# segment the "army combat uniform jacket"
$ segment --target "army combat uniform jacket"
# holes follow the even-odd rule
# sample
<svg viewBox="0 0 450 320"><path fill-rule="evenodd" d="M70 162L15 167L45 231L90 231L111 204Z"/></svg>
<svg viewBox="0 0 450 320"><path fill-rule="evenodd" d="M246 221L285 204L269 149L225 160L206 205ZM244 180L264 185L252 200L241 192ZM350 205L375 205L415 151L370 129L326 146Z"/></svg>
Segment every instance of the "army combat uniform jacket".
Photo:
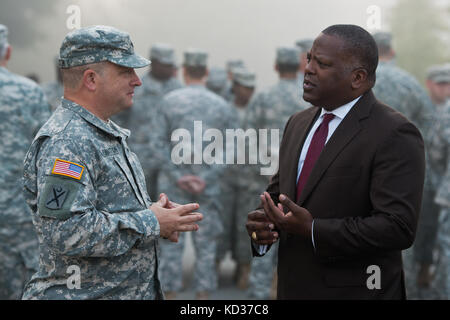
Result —
<svg viewBox="0 0 450 320"><path fill-rule="evenodd" d="M40 251L40 268L25 288L23 299L155 299L162 298L158 276L158 250L159 226L157 218L149 208L151 201L147 193L142 169L135 154L130 151L126 142L129 131L121 128L111 121L105 122L75 103L64 99L61 105L37 134L24 160L24 194L33 214L33 222L38 232Z"/></svg>

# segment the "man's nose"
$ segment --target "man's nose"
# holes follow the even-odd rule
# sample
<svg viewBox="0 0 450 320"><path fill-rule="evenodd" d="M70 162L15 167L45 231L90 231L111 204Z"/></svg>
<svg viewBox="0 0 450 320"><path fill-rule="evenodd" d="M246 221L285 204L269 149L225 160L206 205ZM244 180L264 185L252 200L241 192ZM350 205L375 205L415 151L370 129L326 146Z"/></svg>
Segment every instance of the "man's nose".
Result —
<svg viewBox="0 0 450 320"><path fill-rule="evenodd" d="M140 78L136 73L134 70L134 73L132 83L133 86L141 86L142 84L142 82Z"/></svg>

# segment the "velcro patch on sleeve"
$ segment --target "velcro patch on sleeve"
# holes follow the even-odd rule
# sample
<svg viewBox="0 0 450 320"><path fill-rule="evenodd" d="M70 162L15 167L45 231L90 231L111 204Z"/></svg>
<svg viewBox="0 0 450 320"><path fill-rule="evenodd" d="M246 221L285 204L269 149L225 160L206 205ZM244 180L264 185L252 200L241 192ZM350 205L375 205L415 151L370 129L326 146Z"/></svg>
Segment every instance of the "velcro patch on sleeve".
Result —
<svg viewBox="0 0 450 320"><path fill-rule="evenodd" d="M60 159L56 159L53 167L51 173L56 175L60 175L73 178L77 180L80 180L83 174L84 170L84 166L80 165L76 163Z"/></svg>

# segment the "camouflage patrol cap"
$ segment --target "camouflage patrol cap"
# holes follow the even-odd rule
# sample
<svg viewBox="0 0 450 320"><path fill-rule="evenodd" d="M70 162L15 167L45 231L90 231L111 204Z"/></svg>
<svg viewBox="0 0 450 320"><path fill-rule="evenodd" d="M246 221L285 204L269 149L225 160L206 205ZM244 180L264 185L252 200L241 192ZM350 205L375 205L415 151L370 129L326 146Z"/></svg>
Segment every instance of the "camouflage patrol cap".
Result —
<svg viewBox="0 0 450 320"><path fill-rule="evenodd" d="M300 63L300 58L299 56L300 52L297 48L293 47L279 47L278 49L277 47L276 59L276 63L278 64L295 65L299 65Z"/></svg>
<svg viewBox="0 0 450 320"><path fill-rule="evenodd" d="M63 41L60 49L59 66L62 68L67 68L106 61L125 67L136 68L144 67L149 65L150 61L138 55L134 51L134 46L128 33L119 30L109 26L92 26L73 31L68 34Z"/></svg>
<svg viewBox="0 0 450 320"><path fill-rule="evenodd" d="M437 65L430 67L427 71L427 79L428 79L436 83L450 83L450 63L448 63L441 65Z"/></svg>
<svg viewBox="0 0 450 320"><path fill-rule="evenodd" d="M308 39L300 39L295 42L296 45L298 49L299 49L301 53L305 53L309 51L312 47L314 40L312 39L306 38Z"/></svg>
<svg viewBox="0 0 450 320"><path fill-rule="evenodd" d="M229 72L233 72L234 69L239 68L244 68L245 66L243 61L239 59L234 59L236 60L231 60L227 61L226 66L226 70Z"/></svg>
<svg viewBox="0 0 450 320"><path fill-rule="evenodd" d="M175 56L173 47L167 44L161 43L156 43L151 47L150 54L150 59L154 59L164 64L175 65Z"/></svg>
<svg viewBox="0 0 450 320"><path fill-rule="evenodd" d="M4 45L4 44L8 43L8 28L4 25L0 24L0 45Z"/></svg>
<svg viewBox="0 0 450 320"><path fill-rule="evenodd" d="M255 87L256 80L256 76L255 73L251 72L248 70L244 68L239 68L234 70L233 75L233 81L234 81L239 84L246 87Z"/></svg>
<svg viewBox="0 0 450 320"><path fill-rule="evenodd" d="M192 48L184 52L184 65L187 66L193 67L197 67L202 66L200 67L205 67L207 66L207 62L208 54L204 51L200 49L196 49Z"/></svg>
<svg viewBox="0 0 450 320"><path fill-rule="evenodd" d="M227 76L226 71L222 68L217 67L213 67L209 72L207 81L206 83L207 87L217 88L216 89L224 87L227 81Z"/></svg>
<svg viewBox="0 0 450 320"><path fill-rule="evenodd" d="M392 34L388 32L377 32L372 35L377 45L377 46L381 47L380 46L388 48L391 48Z"/></svg>

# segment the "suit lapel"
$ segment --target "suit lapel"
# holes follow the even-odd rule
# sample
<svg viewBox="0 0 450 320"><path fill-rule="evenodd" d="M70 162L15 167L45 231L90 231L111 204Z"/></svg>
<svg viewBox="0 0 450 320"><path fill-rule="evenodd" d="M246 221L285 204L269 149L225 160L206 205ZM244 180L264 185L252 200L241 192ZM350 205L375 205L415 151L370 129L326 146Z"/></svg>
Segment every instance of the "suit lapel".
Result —
<svg viewBox="0 0 450 320"><path fill-rule="evenodd" d="M325 146L316 163L312 170L307 182L298 201L300 206L306 199L320 180L327 169L338 155L344 148L357 134L361 129L360 120L363 118L368 116L370 109L375 99L371 91L369 91L359 100L342 121Z"/></svg>
<svg viewBox="0 0 450 320"><path fill-rule="evenodd" d="M296 182L298 167L298 162L300 155L302 149L307 136L311 128L316 120L320 114L322 108L313 107L308 110L311 111L299 120L295 125L293 131L295 134L294 143L293 141L294 147L291 149L294 150L295 157L290 164L289 175L290 180L289 185L290 186L288 195L287 196L291 199L295 200L296 194Z"/></svg>

